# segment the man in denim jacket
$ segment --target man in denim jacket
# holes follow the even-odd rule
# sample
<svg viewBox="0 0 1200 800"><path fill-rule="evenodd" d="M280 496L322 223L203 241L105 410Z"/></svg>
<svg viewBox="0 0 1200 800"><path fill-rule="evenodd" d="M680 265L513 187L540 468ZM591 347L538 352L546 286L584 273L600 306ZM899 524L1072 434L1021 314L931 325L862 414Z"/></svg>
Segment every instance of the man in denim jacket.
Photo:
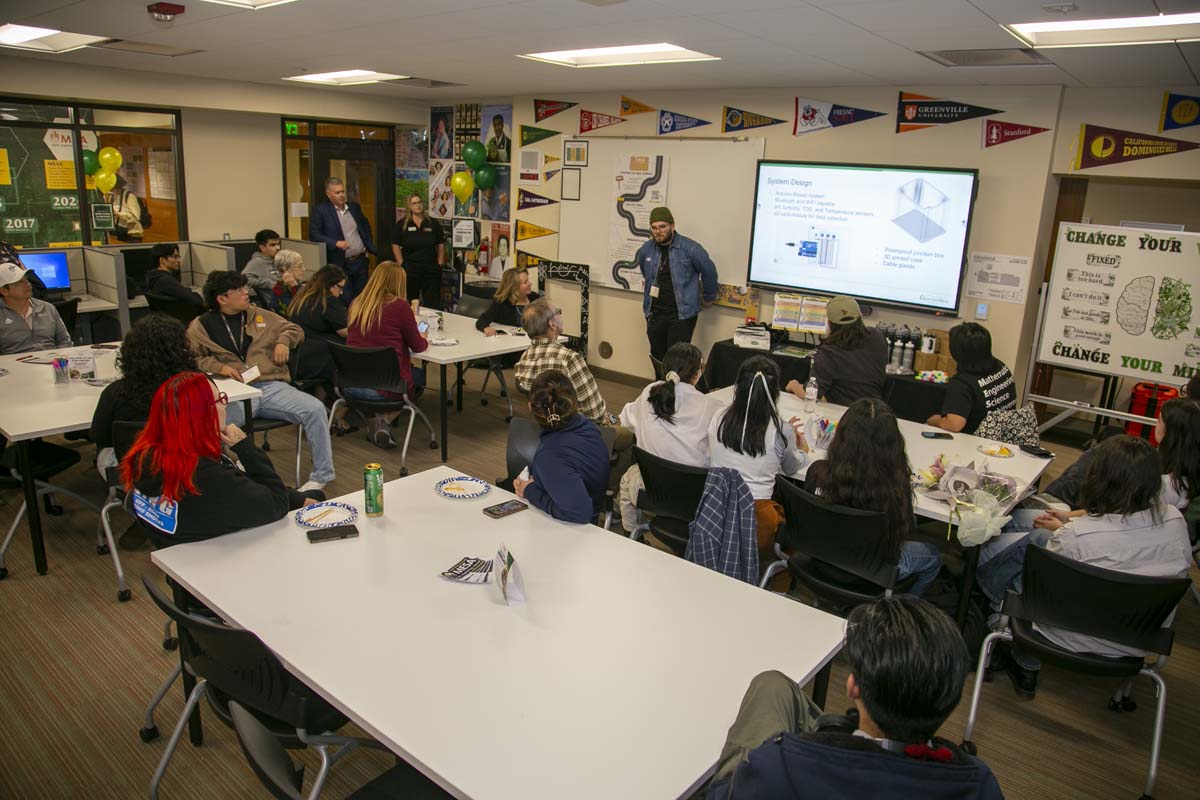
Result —
<svg viewBox="0 0 1200 800"><path fill-rule="evenodd" d="M705 249L698 242L676 233L673 215L668 207L653 208L650 217L651 240L640 246L635 258L644 280L643 312L647 320L647 331L652 359L662 360L670 346L678 342L690 342L701 309L711 306L718 295L718 280L715 266ZM668 269L660 269L665 262Z"/></svg>

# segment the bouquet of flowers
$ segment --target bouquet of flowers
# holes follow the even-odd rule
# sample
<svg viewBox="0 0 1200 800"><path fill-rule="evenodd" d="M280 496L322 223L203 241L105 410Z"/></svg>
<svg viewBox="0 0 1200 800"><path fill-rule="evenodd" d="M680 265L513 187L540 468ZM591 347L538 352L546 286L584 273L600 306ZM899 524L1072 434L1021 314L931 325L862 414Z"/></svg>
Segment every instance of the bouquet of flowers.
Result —
<svg viewBox="0 0 1200 800"><path fill-rule="evenodd" d="M916 487L930 498L947 502L951 510L951 520L948 524L947 538L955 517L959 522L959 541L965 545L977 545L998 534L1011 517L1000 513L1001 508L1007 506L1018 494L1018 485L1015 479L989 470L985 459L978 468L973 461L965 466L948 464L944 454L940 454L927 469L918 469L915 478Z"/></svg>

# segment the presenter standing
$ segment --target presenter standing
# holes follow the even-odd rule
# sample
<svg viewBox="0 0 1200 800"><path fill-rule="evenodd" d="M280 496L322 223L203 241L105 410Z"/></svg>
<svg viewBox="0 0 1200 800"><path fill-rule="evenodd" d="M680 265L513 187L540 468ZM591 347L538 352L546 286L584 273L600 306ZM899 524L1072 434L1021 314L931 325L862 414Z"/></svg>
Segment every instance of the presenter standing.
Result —
<svg viewBox="0 0 1200 800"><path fill-rule="evenodd" d="M643 312L647 320L647 334L652 358L661 361L670 347L677 342L690 342L700 311L712 305L718 295L718 281L715 266L705 249L696 241L676 233L673 215L668 207L662 206L654 208L650 215L651 239L640 247L635 257L644 280Z"/></svg>

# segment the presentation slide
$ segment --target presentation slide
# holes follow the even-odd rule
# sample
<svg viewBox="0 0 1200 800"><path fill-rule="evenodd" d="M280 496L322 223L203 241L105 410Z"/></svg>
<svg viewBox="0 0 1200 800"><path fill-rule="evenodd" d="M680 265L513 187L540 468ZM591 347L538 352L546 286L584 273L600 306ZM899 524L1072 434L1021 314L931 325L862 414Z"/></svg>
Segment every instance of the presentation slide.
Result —
<svg viewBox="0 0 1200 800"><path fill-rule="evenodd" d="M788 290L850 295L867 300L938 310L956 310L976 179L975 171L763 161L759 163L749 274L749 283Z"/></svg>
<svg viewBox="0 0 1200 800"><path fill-rule="evenodd" d="M49 290L64 290L70 288L70 281L67 257L65 253L35 253L21 252L20 256L23 264L35 272Z"/></svg>

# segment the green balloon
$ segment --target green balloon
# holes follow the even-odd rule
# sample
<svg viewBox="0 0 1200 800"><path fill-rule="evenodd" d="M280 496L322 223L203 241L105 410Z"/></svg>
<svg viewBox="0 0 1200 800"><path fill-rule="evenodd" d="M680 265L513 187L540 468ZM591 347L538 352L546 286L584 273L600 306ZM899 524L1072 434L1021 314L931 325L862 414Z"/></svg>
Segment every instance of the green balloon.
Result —
<svg viewBox="0 0 1200 800"><path fill-rule="evenodd" d="M495 184L497 177L497 172L495 166L485 163L476 169L473 176L477 187L484 190L491 189Z"/></svg>
<svg viewBox="0 0 1200 800"><path fill-rule="evenodd" d="M465 163L472 169L477 169L486 162L486 151L482 143L478 141L471 141L464 144L462 151L462 156Z"/></svg>
<svg viewBox="0 0 1200 800"><path fill-rule="evenodd" d="M83 149L82 154L83 166L85 175L92 175L100 169L100 163L96 152L89 149Z"/></svg>

